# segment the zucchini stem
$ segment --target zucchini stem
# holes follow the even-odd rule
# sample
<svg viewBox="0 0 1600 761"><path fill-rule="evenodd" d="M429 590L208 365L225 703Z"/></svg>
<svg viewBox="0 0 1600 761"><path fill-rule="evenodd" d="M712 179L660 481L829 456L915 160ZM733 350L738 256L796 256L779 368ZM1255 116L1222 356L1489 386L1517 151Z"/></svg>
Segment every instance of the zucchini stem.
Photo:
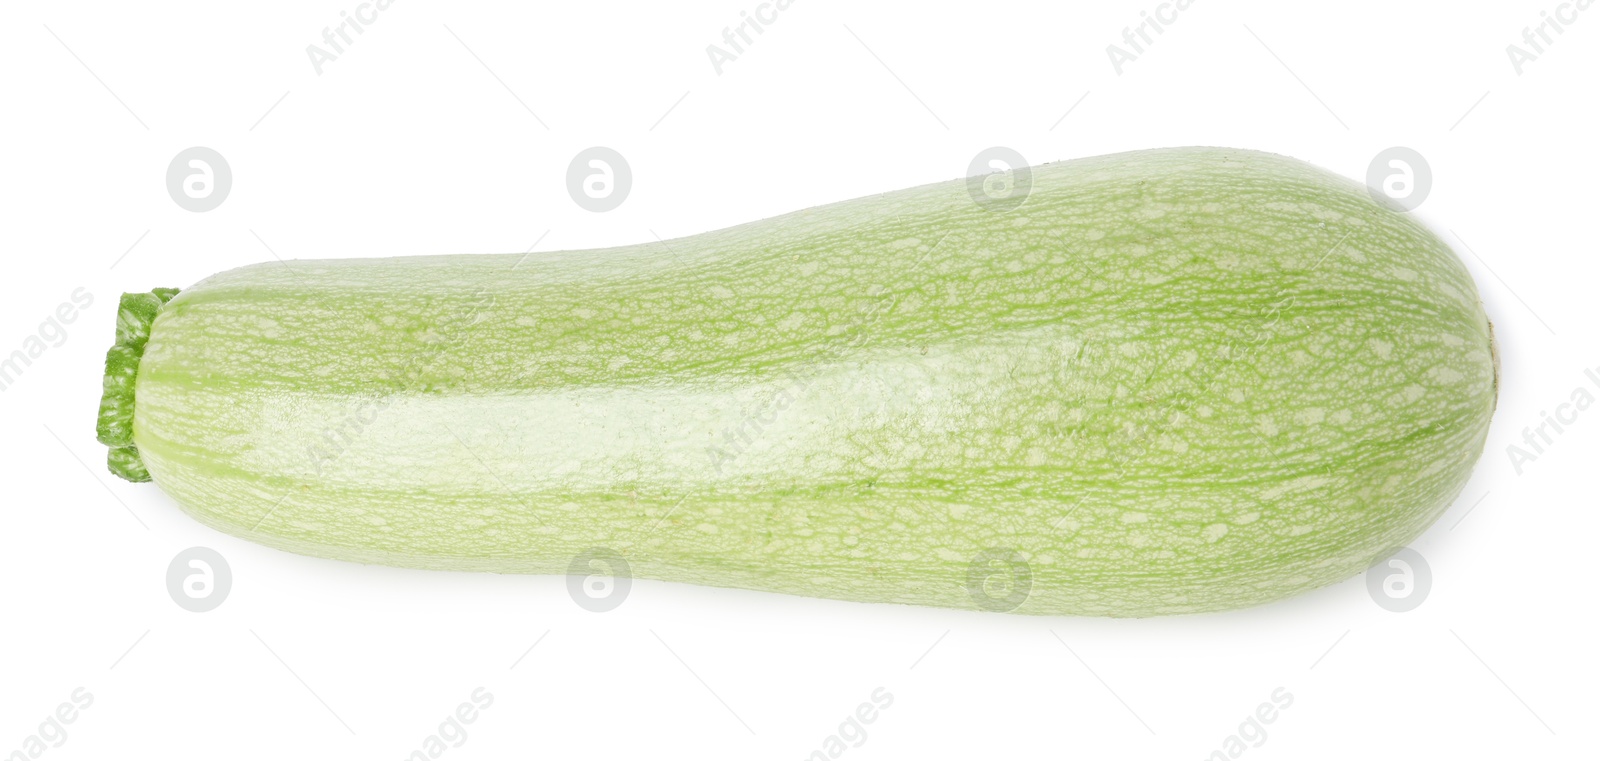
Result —
<svg viewBox="0 0 1600 761"><path fill-rule="evenodd" d="M109 447L107 466L113 474L131 482L146 482L152 480L133 440L135 390L138 368L154 321L164 307L179 291L175 288L157 288L145 293L123 293L119 303L115 342L106 355L102 394L97 421L97 440Z"/></svg>

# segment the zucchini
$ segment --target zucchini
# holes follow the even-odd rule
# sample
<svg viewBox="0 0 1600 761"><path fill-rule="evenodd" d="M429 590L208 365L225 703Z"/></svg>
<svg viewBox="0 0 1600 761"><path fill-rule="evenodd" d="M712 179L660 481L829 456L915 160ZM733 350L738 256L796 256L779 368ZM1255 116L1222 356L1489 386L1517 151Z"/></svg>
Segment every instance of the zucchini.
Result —
<svg viewBox="0 0 1600 761"><path fill-rule="evenodd" d="M154 482L206 526L292 552L413 568L565 574L575 557L620 557L634 576L832 598L1050 614L1141 616L1221 610L1265 603L1353 576L1427 528L1457 496L1482 450L1497 395L1492 332L1470 275L1442 240L1352 182L1297 160L1252 151L1191 148L1140 151L1035 167L1022 205L977 203L964 179L847 201L682 239L609 249L532 255L461 255L263 263L218 274L176 294L169 289L124 297L98 424L113 473Z"/></svg>

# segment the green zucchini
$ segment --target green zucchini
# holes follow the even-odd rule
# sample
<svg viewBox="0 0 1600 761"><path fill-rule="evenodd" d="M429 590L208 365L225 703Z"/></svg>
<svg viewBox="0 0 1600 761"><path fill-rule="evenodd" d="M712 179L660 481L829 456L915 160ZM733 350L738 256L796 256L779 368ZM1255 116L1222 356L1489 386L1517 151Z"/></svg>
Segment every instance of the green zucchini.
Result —
<svg viewBox="0 0 1600 761"><path fill-rule="evenodd" d="M574 557L619 556L637 577L844 599L1052 614L1139 616L1220 610L1264 603L1348 578L1421 534L1456 498L1482 449L1497 395L1492 332L1469 272L1438 237L1354 183L1297 160L1250 151L1193 148L1141 151L1033 167L1024 203L993 207L959 180L847 201L682 239L594 251L272 262L220 273L184 290L125 296L98 422L116 474L151 479L199 521L228 533L301 554L410 567L524 573L567 573Z"/></svg>

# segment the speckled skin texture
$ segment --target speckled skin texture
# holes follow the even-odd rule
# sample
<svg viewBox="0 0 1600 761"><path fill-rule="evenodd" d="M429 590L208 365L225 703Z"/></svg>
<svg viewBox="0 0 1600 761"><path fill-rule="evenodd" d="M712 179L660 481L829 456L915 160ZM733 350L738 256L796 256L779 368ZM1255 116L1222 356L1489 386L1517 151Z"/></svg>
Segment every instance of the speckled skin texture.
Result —
<svg viewBox="0 0 1600 761"><path fill-rule="evenodd" d="M613 249L556 253L274 262L224 272L178 294L156 319L137 374L133 437L155 482L203 523L297 553L424 568L564 574L575 555L598 546L623 556L638 577L846 599L988 609L1017 589L1016 564L972 565L987 548L1025 564L1029 581L1016 613L1139 616L1218 610L1262 603L1348 578L1426 529L1458 494L1483 446L1496 395L1489 329L1473 281L1449 248L1409 217L1375 203L1363 187L1292 158L1225 149L1160 149L1034 167L1031 196L1009 213L980 208L960 180L857 199L678 240ZM997 569L977 598L970 582Z"/></svg>

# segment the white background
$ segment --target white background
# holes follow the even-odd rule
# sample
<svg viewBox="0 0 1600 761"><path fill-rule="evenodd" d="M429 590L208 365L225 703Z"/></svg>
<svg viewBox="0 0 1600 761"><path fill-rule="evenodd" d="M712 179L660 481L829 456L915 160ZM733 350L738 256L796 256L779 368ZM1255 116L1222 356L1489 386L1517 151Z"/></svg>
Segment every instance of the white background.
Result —
<svg viewBox="0 0 1600 761"><path fill-rule="evenodd" d="M1105 50L1157 2L860 4L798 0L718 75L705 50L758 3L445 4L398 0L318 75L305 52L357 2L8 4L0 14L1 247L7 290L0 307L0 352L10 354L79 286L95 301L0 397L5 498L0 530L0 755L15 752L79 686L95 698L43 758L407 758L479 686L495 700L441 758L577 757L807 758L880 686L895 700L840 757L859 759L988 757L1207 758L1280 686L1295 698L1242 757L1300 759L1360 757L1573 758L1595 747L1595 473L1600 412L1586 411L1518 475L1505 450L1581 385L1600 395L1582 371L1600 365L1595 298L1595 88L1600 7L1587 9L1518 75L1506 53L1557 1L1484 4L1345 2L1337 6L1198 0L1118 75ZM1393 614L1373 603L1361 578L1258 610L1154 620L1051 619L847 603L639 581L619 610L596 615L573 604L563 578L417 572L310 559L265 549L201 528L154 487L111 478L91 431L118 293L190 284L214 272L262 260L584 248L682 236L836 200L961 176L979 149L1007 145L1037 163L1139 148L1198 144L1284 152L1358 179L1380 149L1408 145L1431 163L1434 188L1417 213L1452 244L1475 275L1498 333L1504 368L1498 413L1482 460L1459 502L1413 546L1432 568L1433 588L1417 610ZM621 151L635 175L631 196L609 214L580 210L564 187L568 161L594 144ZM196 544L222 552L233 572L232 596L208 614L180 610L164 588L168 562ZM191 145L217 149L233 169L231 195L206 214L179 209L163 184L168 162Z"/></svg>

